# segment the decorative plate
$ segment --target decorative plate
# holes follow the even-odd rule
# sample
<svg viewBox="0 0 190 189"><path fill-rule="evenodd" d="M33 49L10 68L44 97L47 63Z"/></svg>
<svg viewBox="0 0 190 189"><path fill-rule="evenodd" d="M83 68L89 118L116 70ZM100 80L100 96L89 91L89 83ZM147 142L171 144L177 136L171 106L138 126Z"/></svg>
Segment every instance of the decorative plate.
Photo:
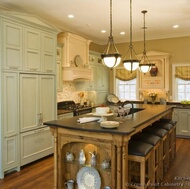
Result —
<svg viewBox="0 0 190 189"><path fill-rule="evenodd" d="M107 100L110 102L112 102L112 98L117 96L113 95L115 94L110 94L107 96Z"/></svg>
<svg viewBox="0 0 190 189"><path fill-rule="evenodd" d="M115 121L102 121L100 124L101 127L108 128L114 128L119 127L119 122Z"/></svg>
<svg viewBox="0 0 190 189"><path fill-rule="evenodd" d="M117 97L113 97L112 100L113 103L118 103L119 102L119 98Z"/></svg>
<svg viewBox="0 0 190 189"><path fill-rule="evenodd" d="M77 174L77 177L78 189L100 189L101 185L101 180L100 176L98 172L95 168L89 167L82 167Z"/></svg>
<svg viewBox="0 0 190 189"><path fill-rule="evenodd" d="M83 67L83 61L80 55L76 55L74 59L74 60L76 67Z"/></svg>

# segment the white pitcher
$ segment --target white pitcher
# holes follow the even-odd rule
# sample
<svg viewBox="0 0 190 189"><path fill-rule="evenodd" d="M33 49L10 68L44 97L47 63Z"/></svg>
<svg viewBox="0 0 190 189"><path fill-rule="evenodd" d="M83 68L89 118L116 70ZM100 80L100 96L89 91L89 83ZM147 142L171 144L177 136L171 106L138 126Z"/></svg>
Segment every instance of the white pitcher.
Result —
<svg viewBox="0 0 190 189"><path fill-rule="evenodd" d="M66 185L67 189L73 189L74 187L74 180L67 180L69 181L65 182L65 187Z"/></svg>
<svg viewBox="0 0 190 189"><path fill-rule="evenodd" d="M84 164L86 160L85 154L83 150L81 150L79 154L79 164Z"/></svg>

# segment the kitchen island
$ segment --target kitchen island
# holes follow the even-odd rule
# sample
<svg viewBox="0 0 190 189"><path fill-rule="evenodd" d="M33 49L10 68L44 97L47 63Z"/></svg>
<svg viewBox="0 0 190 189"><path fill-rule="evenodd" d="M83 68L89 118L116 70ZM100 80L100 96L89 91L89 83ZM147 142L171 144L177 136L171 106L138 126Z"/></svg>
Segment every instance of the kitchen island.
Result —
<svg viewBox="0 0 190 189"><path fill-rule="evenodd" d="M85 116L78 116L62 120L58 120L50 121L43 124L50 126L52 133L54 137L54 178L55 182L54 185L54 189L60 189L64 188L64 184L66 181L71 179L75 181L75 188L77 188L76 178L78 173L82 167L91 167L91 155L93 151L97 156L97 161L94 167L99 172L101 180L101 189L102 189L106 186L109 186L113 189L128 189L128 142L132 136L153 123L158 120L164 117L171 118L172 114L173 106L140 104L135 106L137 108L142 108L143 110L133 114L116 128L112 129L102 128L98 122L80 123L76 122L79 118ZM86 160L85 164L81 165L78 160L79 160L79 151L84 150L86 156ZM107 169L103 169L101 165L104 160L110 160L111 166ZM70 162L66 161L66 154L72 152L74 155L74 160ZM114 116L108 116L107 119L110 120L114 120ZM91 178L94 182L96 184L96 178ZM84 115L87 116L93 116L91 115Z"/></svg>

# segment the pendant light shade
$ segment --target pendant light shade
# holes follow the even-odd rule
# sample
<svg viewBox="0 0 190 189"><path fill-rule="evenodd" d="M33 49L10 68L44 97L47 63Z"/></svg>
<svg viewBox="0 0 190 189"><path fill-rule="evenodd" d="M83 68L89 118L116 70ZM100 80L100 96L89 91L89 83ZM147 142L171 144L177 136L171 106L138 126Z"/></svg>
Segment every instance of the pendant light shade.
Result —
<svg viewBox="0 0 190 189"><path fill-rule="evenodd" d="M139 61L135 52L133 48L132 39L132 0L130 0L130 43L129 48L124 58L123 62L124 66L127 70L132 72L133 71L137 69L139 65Z"/></svg>
<svg viewBox="0 0 190 189"><path fill-rule="evenodd" d="M108 42L106 47L103 53L102 55L101 53L101 56L103 64L110 68L113 68L119 65L121 60L121 56L118 51L114 43L113 37L112 34L112 0L110 0L110 36L108 38Z"/></svg>
<svg viewBox="0 0 190 189"><path fill-rule="evenodd" d="M151 68L154 64L151 64L146 54L146 50L145 35L145 31L147 28L145 25L145 15L147 12L148 11L144 10L140 12L144 14L144 25L142 29L144 30L144 49L143 53L139 66L139 70L144 73L145 73L149 72Z"/></svg>

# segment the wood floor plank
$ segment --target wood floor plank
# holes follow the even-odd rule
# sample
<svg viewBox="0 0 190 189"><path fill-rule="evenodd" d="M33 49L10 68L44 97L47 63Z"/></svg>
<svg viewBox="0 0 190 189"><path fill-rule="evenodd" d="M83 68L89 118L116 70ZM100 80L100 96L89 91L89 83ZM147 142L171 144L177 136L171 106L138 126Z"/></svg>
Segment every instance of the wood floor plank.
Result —
<svg viewBox="0 0 190 189"><path fill-rule="evenodd" d="M6 175L4 179L0 180L0 189L53 189L53 156L50 156L23 167L22 168L20 172L16 172ZM168 173L165 173L163 181L157 185L160 185L155 189L190 189L190 139L179 139L178 137L176 145L176 151L177 151L175 159L173 160L172 164L167 172Z"/></svg>

